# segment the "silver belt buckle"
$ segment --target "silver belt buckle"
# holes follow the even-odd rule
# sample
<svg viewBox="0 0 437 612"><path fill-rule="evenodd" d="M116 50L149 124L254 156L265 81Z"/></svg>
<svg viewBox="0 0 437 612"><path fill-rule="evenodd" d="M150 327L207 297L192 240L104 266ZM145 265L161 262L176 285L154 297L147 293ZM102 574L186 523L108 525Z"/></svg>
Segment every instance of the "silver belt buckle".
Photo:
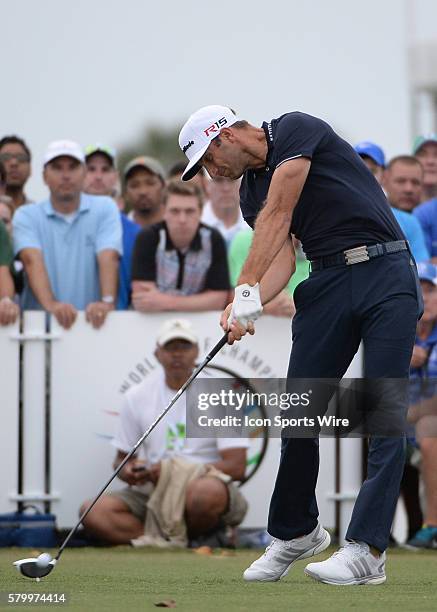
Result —
<svg viewBox="0 0 437 612"><path fill-rule="evenodd" d="M351 265L365 261L367 261L370 259L367 247L366 245L362 246L351 249L344 251L344 255L346 260L346 265Z"/></svg>

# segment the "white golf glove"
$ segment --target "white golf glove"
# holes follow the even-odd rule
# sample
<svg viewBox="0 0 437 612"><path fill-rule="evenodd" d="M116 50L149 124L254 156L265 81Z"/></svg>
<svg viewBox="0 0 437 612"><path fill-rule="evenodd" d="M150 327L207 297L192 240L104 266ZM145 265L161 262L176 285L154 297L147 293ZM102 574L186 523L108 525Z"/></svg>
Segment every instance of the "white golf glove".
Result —
<svg viewBox="0 0 437 612"><path fill-rule="evenodd" d="M254 321L261 315L263 308L261 302L259 290L259 282L254 287L247 284L238 285L235 289L235 294L230 315L228 319L228 327L232 322L236 321L245 327L246 329L249 321Z"/></svg>

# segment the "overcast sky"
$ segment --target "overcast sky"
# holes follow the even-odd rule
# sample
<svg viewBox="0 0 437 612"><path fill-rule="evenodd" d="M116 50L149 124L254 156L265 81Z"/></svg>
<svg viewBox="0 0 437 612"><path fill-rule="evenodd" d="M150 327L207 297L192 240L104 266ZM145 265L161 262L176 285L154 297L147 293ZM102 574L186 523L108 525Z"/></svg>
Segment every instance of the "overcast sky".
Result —
<svg viewBox="0 0 437 612"><path fill-rule="evenodd" d="M60 138L73 138L83 145L97 141L119 146L130 143L145 125L155 123L166 125L181 124L189 113L206 104L219 103L230 105L254 124L291 110L301 110L326 118L349 140L374 139L381 143L390 155L408 149L411 138L409 122L411 111L408 83L406 47L410 38L416 34L428 39L434 35L437 12L433 0L312 0L306 3L301 0L222 0L217 3L201 3L194 0L150 2L146 0L0 0L2 31L0 46L2 61L0 134L18 133L28 140L35 157L33 176L28 190L30 197L41 198L45 193L40 177L42 155L48 142Z"/></svg>

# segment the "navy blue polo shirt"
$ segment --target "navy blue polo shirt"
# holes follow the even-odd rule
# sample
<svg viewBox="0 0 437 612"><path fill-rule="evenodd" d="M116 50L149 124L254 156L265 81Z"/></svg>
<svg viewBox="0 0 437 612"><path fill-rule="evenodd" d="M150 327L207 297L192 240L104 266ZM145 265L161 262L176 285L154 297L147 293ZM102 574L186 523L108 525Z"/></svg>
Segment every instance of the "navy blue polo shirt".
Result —
<svg viewBox="0 0 437 612"><path fill-rule="evenodd" d="M299 112L291 112L262 125L269 146L264 170L247 170L244 174L240 190L240 206L245 220L252 228L259 212L265 202L274 171L283 163L294 158L305 157L311 159L311 167L299 200L294 210L290 230L302 243L303 249L309 259L333 254L358 246L404 239L403 234L393 214L383 191L360 157L348 143L337 135L327 123L315 117Z"/></svg>

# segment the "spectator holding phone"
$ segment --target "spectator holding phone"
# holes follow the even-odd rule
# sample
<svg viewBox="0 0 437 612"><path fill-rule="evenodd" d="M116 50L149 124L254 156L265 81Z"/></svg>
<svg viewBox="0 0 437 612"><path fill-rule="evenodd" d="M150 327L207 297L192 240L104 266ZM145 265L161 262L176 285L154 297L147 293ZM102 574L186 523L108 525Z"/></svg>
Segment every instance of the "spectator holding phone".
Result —
<svg viewBox="0 0 437 612"><path fill-rule="evenodd" d="M167 525L172 523L174 532L182 520L190 538L208 533L226 525L237 526L243 519L248 505L233 481L242 479L245 473L247 440L239 438L186 438L186 396L182 395L140 448L139 453L124 466L119 476L129 487L103 496L84 521L85 528L97 538L115 544L126 544L147 534L147 516L151 507L157 515L165 514ZM198 354L198 337L190 323L183 319L174 319L167 322L159 329L155 354L161 368L136 387L127 392L113 443L117 450L114 467L120 464L137 441L153 422L193 372ZM169 487L179 487L185 482L178 495L173 495L170 503L163 494L157 506L153 496L164 474ZM182 506L174 501L179 497L182 501ZM84 502L82 512L89 502Z"/></svg>

